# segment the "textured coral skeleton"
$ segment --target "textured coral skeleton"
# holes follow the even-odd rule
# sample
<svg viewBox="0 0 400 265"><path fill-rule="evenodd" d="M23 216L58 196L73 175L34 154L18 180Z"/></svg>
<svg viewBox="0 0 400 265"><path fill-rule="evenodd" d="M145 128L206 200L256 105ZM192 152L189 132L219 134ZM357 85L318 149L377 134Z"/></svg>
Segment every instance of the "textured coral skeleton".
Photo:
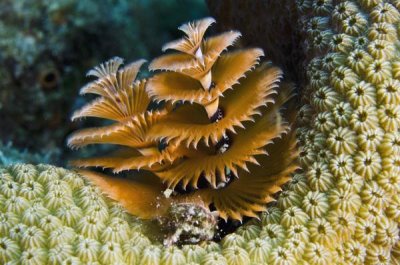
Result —
<svg viewBox="0 0 400 265"><path fill-rule="evenodd" d="M240 37L240 32L230 31L205 39L203 34L214 21L211 17L182 25L179 29L186 34L184 38L165 44L163 50L175 50L151 61L149 68L158 72L148 80L135 80L143 59L122 67L122 59L114 58L87 73L98 78L81 89L82 94L92 93L101 96L72 115L74 120L83 117L96 117L115 121L110 125L97 128L84 129L73 134L67 143L72 147L81 147L90 144L113 144L125 147L110 156L83 159L72 162L75 166L111 168L115 172L139 170L133 177L123 178L102 176L90 172L83 173L110 196L121 203L133 214L146 219L163 217L172 205L183 203L193 203L206 209L212 204L221 218L242 220L243 216L256 217L259 212L266 210L266 203L274 200L272 195L281 190L281 186L290 179L290 175L297 167L296 162L295 139L279 110L292 94L289 85L277 88L282 75L280 70L267 63L259 65L262 49L254 48L223 52ZM151 107L152 102L160 103L155 108Z"/></svg>
<svg viewBox="0 0 400 265"><path fill-rule="evenodd" d="M313 243L305 248L303 257L311 264L331 264L332 260L337 264L400 264L399 245L399 206L398 199L400 192L398 139L400 122L399 101L399 78L397 66L399 60L398 45L398 29L400 18L399 1L298 1L305 42L305 50L310 59L307 63L306 72L307 77L303 100L304 104L300 110L298 136L301 147L300 159L304 172L293 178L308 185L308 190L300 188L306 196L301 206L310 219L307 223L309 238ZM298 208L301 204L293 197L286 205ZM307 252L315 254L307 256Z"/></svg>
<svg viewBox="0 0 400 265"><path fill-rule="evenodd" d="M254 218L218 242L209 241L198 244L165 247L156 242L151 242L140 227L116 205L110 206L109 200L80 176L60 168L24 165L0 169L0 211L0 263L24 263L61 264L59 250L64 249L63 262L113 264L213 265L264 264L282 265L293 264L327 265L334 264L399 264L400 256L399 226L400 222L400 189L399 168L400 136L395 115L382 115L386 113L396 113L391 106L399 104L399 55L397 51L389 57L372 49L374 40L383 38L389 46L398 47L399 1L322 1L303 0L295 2L301 16L299 27L303 30L307 58L305 70L307 74L302 106L298 115L297 137L301 148L300 161L303 171L295 175L284 187L278 198L258 220ZM386 70L380 82L374 81L380 70L369 72L378 65L383 65ZM57 206L61 203L67 205L58 211ZM31 204L41 211L30 211ZM245 5L236 12L246 12ZM252 6L253 1L241 2ZM117 233L122 229L129 234Z"/></svg>

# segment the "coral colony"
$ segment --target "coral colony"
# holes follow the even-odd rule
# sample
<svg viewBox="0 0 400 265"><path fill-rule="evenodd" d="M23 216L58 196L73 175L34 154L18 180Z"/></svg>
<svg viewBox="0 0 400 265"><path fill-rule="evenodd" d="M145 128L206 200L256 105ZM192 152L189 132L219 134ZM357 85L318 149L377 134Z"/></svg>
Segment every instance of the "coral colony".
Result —
<svg viewBox="0 0 400 265"><path fill-rule="evenodd" d="M110 168L105 172L83 170L81 175L67 170L45 165L15 165L0 169L0 264L151 264L174 265L192 264L211 265L269 264L278 265L304 264L317 265L344 264L400 264L399 226L400 222L400 108L400 59L397 51L400 2L375 0L341 1L301 0L296 3L305 40L304 45L307 54L305 87L301 92L301 107L298 112L295 129L291 117L291 86L281 82L281 71L267 63L258 64L262 51L256 48L224 51L239 37L239 32L231 31L203 39L205 31L214 21L207 18L183 25L184 38L164 45L164 50L174 50L150 62L150 68L156 72L147 80L135 80L143 60L122 66L122 59L114 58L90 71L89 75L97 78L82 89L82 93L98 94L96 99L75 113L73 118L96 117L114 121L106 126L81 130L72 135L69 142L70 147L110 143L121 147L108 156L82 159L73 162L76 166ZM250 220L218 242L212 240L218 219L241 220L245 217ZM156 220L163 229L163 240L150 239L144 228L145 219ZM297 153L300 169L296 163Z"/></svg>

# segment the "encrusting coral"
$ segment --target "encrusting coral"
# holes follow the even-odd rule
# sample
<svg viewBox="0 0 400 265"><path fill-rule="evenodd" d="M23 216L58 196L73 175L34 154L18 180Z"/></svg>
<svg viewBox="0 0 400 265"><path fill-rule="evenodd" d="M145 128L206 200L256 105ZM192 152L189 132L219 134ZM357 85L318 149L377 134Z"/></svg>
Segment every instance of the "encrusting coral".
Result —
<svg viewBox="0 0 400 265"><path fill-rule="evenodd" d="M299 0L296 4L303 17L300 25L304 30L308 58L306 87L303 93L303 105L299 111L297 135L301 149L300 160L303 171L294 175L291 181L284 185L276 203L269 203L267 212L260 215L260 220L253 219L232 233L224 237L220 243L209 241L195 245L173 246L165 247L149 241L144 235L133 232L131 244L118 242L124 235L116 233L112 236L100 236L99 231L106 231L107 218L113 217L106 198L76 174L60 169L52 168L50 172L43 166L16 166L3 169L1 176L1 192L0 261L7 264L26 263L62 264L55 256L69 263L160 264L349 264L399 264L400 256L399 226L400 220L400 196L398 159L400 138L395 109L398 100L399 56L397 52L385 54L368 49L375 39L387 41L391 45L398 47L398 22L400 18L398 1L341 1ZM67 197L67 205L76 204L59 214L50 210L50 215L58 217L38 218L28 210L31 203L42 204L44 208L55 207L60 201L60 197ZM79 212L88 217L78 219L92 224L92 229L83 229L84 225L74 225L77 219L71 218ZM59 231L44 220L52 220L63 225L63 231ZM133 231L141 231L130 220L126 225ZM30 175L24 167L32 168L35 173ZM85 209L92 205L99 206L89 212ZM57 256L62 246L65 254ZM347 91L361 92L356 96ZM95 220L103 220L98 227ZM35 215L46 211L41 208ZM55 191L65 191L64 196ZM30 179L33 185L27 189Z"/></svg>
<svg viewBox="0 0 400 265"><path fill-rule="evenodd" d="M140 223L130 215L117 203L113 202L102 195L99 189L92 186L80 176L64 169L46 165L37 166L20 164L0 169L0 264L135 264L139 253L144 247L150 245L150 241L140 233Z"/></svg>
<svg viewBox="0 0 400 265"><path fill-rule="evenodd" d="M162 50L172 49L179 52L166 54L152 61L150 65L150 70L165 70L149 79L134 81L143 59L121 68L122 60L115 58L95 68L88 73L99 78L82 88L81 93L93 93L101 96L74 114L73 119L90 116L109 119L117 122L104 127L85 129L74 133L69 140L69 146L76 147L101 143L117 144L125 147L114 155L73 161L74 166L111 168L114 172L140 170L137 174L125 178L98 176L94 173L83 173L112 198L120 202L131 213L145 219L162 219L187 203L185 220L189 220L189 212L200 218L200 212L211 216L205 219L204 224L214 221L208 207L212 204L220 218L242 220L243 216L256 217L258 212L266 210L265 204L273 200L272 195L281 190L281 186L290 179L290 174L297 168L294 137L279 111L282 106L291 96L290 85L275 90L282 74L279 69L268 64L257 65L263 50L255 48L222 53L241 35L234 30L206 39L202 38L206 30L214 21L211 17L183 25L179 28L187 35L183 38L166 44ZM173 234L173 242L189 237L191 241L196 240L185 233L193 233L185 228L181 235ZM149 107L152 101L162 102L163 106ZM212 239L212 233L208 233L205 239Z"/></svg>
<svg viewBox="0 0 400 265"><path fill-rule="evenodd" d="M311 244L316 244L321 251L312 250L315 255L306 259L309 264L400 264L399 245L399 209L398 199L400 192L398 139L399 135L400 113L398 109L398 77L396 65L400 57L395 47L399 46L397 29L399 25L400 15L398 1L306 1L296 1L301 15L300 23L305 37L305 52L308 56L306 71L305 89L302 97L303 103L297 134L301 149L301 162L304 172L297 177L302 180L307 179L309 191L302 203L302 207L311 218L307 225L311 242L307 248L312 249ZM319 195L311 204L311 194ZM308 211L313 207L319 211Z"/></svg>

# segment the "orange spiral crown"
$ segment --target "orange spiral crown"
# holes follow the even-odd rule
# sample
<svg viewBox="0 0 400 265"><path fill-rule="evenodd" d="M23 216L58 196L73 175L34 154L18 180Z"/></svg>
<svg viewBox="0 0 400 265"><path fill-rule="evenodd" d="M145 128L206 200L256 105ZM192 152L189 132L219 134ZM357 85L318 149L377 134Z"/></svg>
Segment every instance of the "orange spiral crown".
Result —
<svg viewBox="0 0 400 265"><path fill-rule="evenodd" d="M241 220L243 216L256 217L258 212L266 210L266 203L274 200L272 195L281 190L281 186L289 180L292 172L297 169L294 136L289 131L290 127L280 113L281 106L293 95L289 86L278 87L282 74L281 70L268 63L259 64L263 51L257 48L245 49L223 52L241 36L238 31L230 31L205 39L204 34L208 27L215 22L213 18L207 18L182 25L179 29L185 33L186 37L165 44L163 50L175 50L151 61L149 68L157 73L148 80L135 80L143 59L122 67L122 59L114 58L92 70L87 74L99 78L82 88L81 94L92 93L100 96L73 115L73 120L83 117L95 117L114 121L111 125L95 128L84 129L74 133L69 139L68 145L76 148L92 144L110 144L122 146L119 150L108 156L75 160L72 164L79 167L100 167L112 169L115 173L128 170L133 173L127 178L106 176L96 173L84 172L88 177L111 197L120 202L133 214L146 219L156 218L164 215L171 204L189 202L207 207L212 204L222 219L231 218ZM156 108L152 108L152 102L163 102Z"/></svg>

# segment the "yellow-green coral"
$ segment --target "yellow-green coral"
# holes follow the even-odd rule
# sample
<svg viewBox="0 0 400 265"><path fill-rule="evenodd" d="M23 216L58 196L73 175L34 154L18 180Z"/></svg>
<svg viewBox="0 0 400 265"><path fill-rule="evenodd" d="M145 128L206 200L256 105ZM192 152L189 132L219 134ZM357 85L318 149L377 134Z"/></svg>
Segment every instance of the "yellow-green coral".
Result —
<svg viewBox="0 0 400 265"><path fill-rule="evenodd" d="M1 168L0 176L0 264L61 264L68 259L73 259L82 263L97 262L104 264L110 264L117 260L131 264L131 246L142 247L151 243L139 231L140 223L130 216L117 204L104 197L97 188L91 186L77 174L63 169L50 166L15 165L5 168Z"/></svg>
<svg viewBox="0 0 400 265"><path fill-rule="evenodd" d="M22 165L2 169L0 181L0 263L45 264L79 263L122 264L292 264L399 264L400 256L399 225L400 221L400 141L398 112L400 72L400 56L397 52L400 2L375 0L341 1L299 0L297 6L302 15L308 57L306 86L302 98L304 103L299 113L297 135L301 149L300 160L304 171L295 174L277 200L258 220L254 219L223 239L220 243L204 242L197 246L165 247L151 241L140 231L140 225L119 206L100 195L98 190L74 173L54 167Z"/></svg>
<svg viewBox="0 0 400 265"><path fill-rule="evenodd" d="M321 203L323 197L327 197L326 215L312 216L307 225L311 242L317 244L331 252L331 260L325 263L305 254L302 258L313 264L398 264L400 258L396 247L399 240L399 223L393 211L398 204L397 199L400 190L397 139L399 134L398 79L398 63L400 55L397 50L399 43L397 30L400 15L396 1L339 1L335 4L331 1L306 1L301 1L302 9L302 17L306 38L307 54L311 55L307 70L306 92L303 97L305 104L302 108L298 135L301 144L307 147L308 156L315 156L314 164L301 161L310 191L305 198L310 198L302 204L304 209L311 209L310 196L318 193L321 199L316 199L315 204ZM331 40L321 49L315 37L328 31L332 33ZM327 140L322 146L315 141L307 141L307 135L323 132ZM314 5L330 2L330 13L320 13ZM318 156L322 149L328 149L330 154L329 160ZM317 213L307 210L309 215ZM308 113L316 113L314 118Z"/></svg>
<svg viewBox="0 0 400 265"><path fill-rule="evenodd" d="M140 232L142 225L123 210L120 206L101 195L98 189L91 186L77 174L64 169L48 166L15 165L11 167L1 169L0 194L1 207L0 220L0 263L5 264L86 264L237 264L318 264L389 264L399 258L398 226L400 219L400 203L397 176L379 175L376 180L361 184L365 180L357 178L354 172L344 176L332 191L318 191L318 186L305 193L301 187L307 181L300 175L296 175L288 190L295 190L301 203L295 201L278 207L271 207L267 213L262 215L260 221L254 220L224 238L221 243L205 242L199 245L187 245L180 247L164 247L157 243L152 242ZM329 171L328 167L321 170Z"/></svg>

